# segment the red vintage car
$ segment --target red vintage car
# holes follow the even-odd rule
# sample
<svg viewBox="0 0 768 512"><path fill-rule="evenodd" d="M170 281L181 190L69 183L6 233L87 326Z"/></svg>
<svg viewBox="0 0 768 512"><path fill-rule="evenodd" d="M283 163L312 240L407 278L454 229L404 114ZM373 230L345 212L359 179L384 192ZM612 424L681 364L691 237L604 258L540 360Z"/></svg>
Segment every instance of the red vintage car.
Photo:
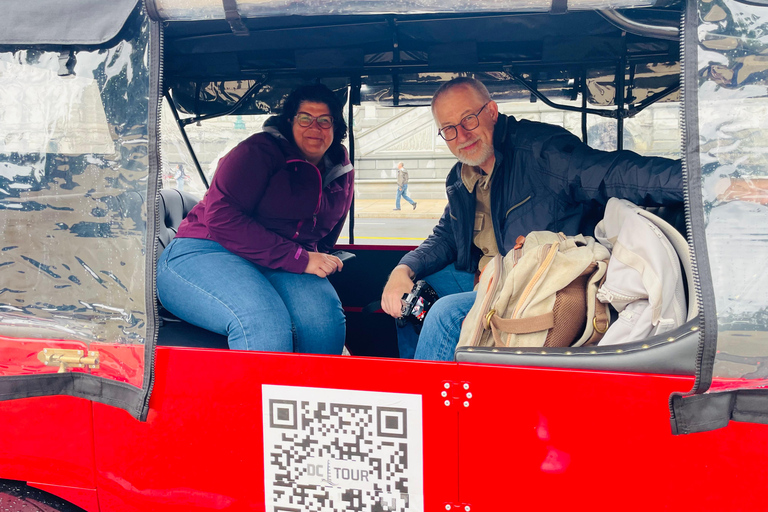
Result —
<svg viewBox="0 0 768 512"><path fill-rule="evenodd" d="M390 1L182 0L34 1L5 0L0 25L0 505L1 510L172 511L342 511L655 510L660 509L763 510L768 448L768 273L768 206L721 184L764 182L768 108L766 41L768 8L762 0L572 0ZM228 350L226 339L165 315L156 301L155 258L211 179L206 163L239 140L213 123L225 118L232 131L248 129L247 120L277 110L286 92L302 81L320 80L343 97L354 125L347 148L358 170L358 185L371 192L382 179L363 141L368 128L391 123L407 131L379 153L385 161L406 153L435 173L422 182L439 184L442 158L452 163L429 121L418 121L438 85L461 73L477 77L518 116L557 119L588 142L590 126L608 120L615 129L614 148L682 158L686 200L684 212L660 212L687 237L689 321L671 332L632 343L584 348L461 348L450 363L399 359L393 319L374 307L389 273L411 246L363 245L352 206L344 248L357 257L332 279L347 312L347 357ZM164 187L162 179L176 163L195 175L184 192Z"/></svg>

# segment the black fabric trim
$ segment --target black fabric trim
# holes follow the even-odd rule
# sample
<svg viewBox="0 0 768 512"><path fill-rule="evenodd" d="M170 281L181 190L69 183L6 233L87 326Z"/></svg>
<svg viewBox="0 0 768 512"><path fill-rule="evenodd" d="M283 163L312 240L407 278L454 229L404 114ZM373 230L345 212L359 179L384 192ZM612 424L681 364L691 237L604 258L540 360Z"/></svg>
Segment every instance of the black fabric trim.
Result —
<svg viewBox="0 0 768 512"><path fill-rule="evenodd" d="M245 36L249 35L249 31L243 21L238 10L236 0L222 0L225 13L225 18L234 34L240 36Z"/></svg>
<svg viewBox="0 0 768 512"><path fill-rule="evenodd" d="M159 316L157 308L156 285L156 271L158 244L158 235L160 228L159 205L161 184L160 121L160 113L163 90L163 28L160 22L151 21L149 47L150 54L149 71L150 85L148 123L148 156L149 174L146 206L147 210L147 227L145 259L145 301L147 313L146 334L144 358L144 370L142 404L138 418L142 421L146 421L149 410L149 401L154 381L155 352L159 329Z"/></svg>
<svg viewBox="0 0 768 512"><path fill-rule="evenodd" d="M765 424L768 424L768 390L747 390L743 389L736 392L736 401L732 412L731 419L735 421Z"/></svg>
<svg viewBox="0 0 768 512"><path fill-rule="evenodd" d="M688 4L685 20L684 39L685 55L683 84L685 88L684 95L684 116L686 129L685 152L686 165L688 176L688 205L691 222L689 235L692 240L693 250L691 255L694 267L694 281L698 283L700 317L702 325L702 337L697 366L698 370L695 383L691 393L702 393L710 388L717 345L717 316L715 296L710 270L710 264L707 251L705 213L703 205L702 182L700 155L698 103L698 1L690 0Z"/></svg>
<svg viewBox="0 0 768 512"><path fill-rule="evenodd" d="M567 12L567 4L568 0L552 0L551 8L550 10L551 14L563 14Z"/></svg>
<svg viewBox="0 0 768 512"><path fill-rule="evenodd" d="M730 420L751 423L768 424L768 390L748 390L742 389L731 391L682 397L678 396L673 397L672 402L674 408L676 421L672 425L674 435L687 434L710 431L727 426Z"/></svg>
<svg viewBox="0 0 768 512"><path fill-rule="evenodd" d="M684 397L679 395L672 396L672 405L675 419L672 423L672 430L674 435L687 434L709 431L724 427L729 423L733 408L734 396L730 393L717 393L715 394L693 395Z"/></svg>
<svg viewBox="0 0 768 512"><path fill-rule="evenodd" d="M65 395L78 397L113 406L123 409L138 419L141 413L143 391L131 385L87 374L69 372L39 375L6 376L0 379L0 400L6 400L54 395Z"/></svg>
<svg viewBox="0 0 768 512"><path fill-rule="evenodd" d="M728 423L730 416L730 398L726 395L719 399L708 397L717 395L700 395L707 391L711 384L716 353L718 332L716 306L707 250L705 217L702 192L700 156L698 104L698 1L688 0L686 9L681 50L683 54L683 80L685 151L684 155L688 179L687 188L687 205L690 220L689 233L693 248L691 255L700 311L701 337L696 364L696 375L694 385L688 396L675 393L670 396L669 402L671 427L674 434L697 432L720 428ZM708 404L717 404L721 414L710 417L709 410L698 410Z"/></svg>
<svg viewBox="0 0 768 512"><path fill-rule="evenodd" d="M72 45L79 44L83 45L102 44L114 38L121 30L140 0L33 0L3 0L0 21L0 44L15 45Z"/></svg>

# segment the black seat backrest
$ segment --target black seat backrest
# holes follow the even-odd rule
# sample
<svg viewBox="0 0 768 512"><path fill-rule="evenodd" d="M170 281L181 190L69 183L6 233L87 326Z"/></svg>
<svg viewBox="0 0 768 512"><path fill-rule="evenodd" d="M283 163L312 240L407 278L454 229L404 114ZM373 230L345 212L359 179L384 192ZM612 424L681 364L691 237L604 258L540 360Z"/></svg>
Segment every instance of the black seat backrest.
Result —
<svg viewBox="0 0 768 512"><path fill-rule="evenodd" d="M157 237L159 245L157 253L158 257L162 251L176 235L179 226L191 209L196 205L198 201L195 197L188 193L179 191L175 189L163 189L160 191L159 206L160 229Z"/></svg>

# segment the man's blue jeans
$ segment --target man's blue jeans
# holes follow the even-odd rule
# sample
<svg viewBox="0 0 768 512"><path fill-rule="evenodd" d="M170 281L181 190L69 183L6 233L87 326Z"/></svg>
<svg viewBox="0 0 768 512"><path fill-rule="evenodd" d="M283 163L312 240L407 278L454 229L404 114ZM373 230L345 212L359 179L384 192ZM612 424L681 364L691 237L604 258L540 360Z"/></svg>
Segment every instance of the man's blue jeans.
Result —
<svg viewBox="0 0 768 512"><path fill-rule="evenodd" d="M417 334L411 325L397 329L399 354L401 358L447 361L453 360L455 348L458 342L461 323L473 305L477 293L473 291L474 285L474 274L456 269L454 263L425 278L440 298L428 312L420 335Z"/></svg>
<svg viewBox="0 0 768 512"><path fill-rule="evenodd" d="M412 205L415 203L407 194L408 183L407 183L402 186L402 190L398 185L398 187L396 198L396 209L401 209L401 197L405 199L409 203Z"/></svg>
<svg viewBox="0 0 768 512"><path fill-rule="evenodd" d="M340 300L330 281L312 274L296 274L258 266L230 252L215 241L189 238L175 238L161 254L157 269L158 297L166 309L183 320L208 330L227 336L230 349L331 354L341 354L345 339L345 318Z"/></svg>

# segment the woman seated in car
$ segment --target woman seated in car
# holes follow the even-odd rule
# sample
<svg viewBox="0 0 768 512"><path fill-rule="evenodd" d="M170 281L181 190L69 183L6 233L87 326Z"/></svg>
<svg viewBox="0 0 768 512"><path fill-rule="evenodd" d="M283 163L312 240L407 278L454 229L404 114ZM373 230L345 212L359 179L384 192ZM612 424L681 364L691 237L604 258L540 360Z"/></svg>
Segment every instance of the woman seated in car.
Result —
<svg viewBox="0 0 768 512"><path fill-rule="evenodd" d="M340 300L326 276L342 269L342 262L331 251L341 231L352 201L354 172L342 142L347 132L341 104L332 91L322 84L299 87L287 97L281 114L268 120L263 131L244 140L220 161L209 190L182 223L176 236L160 256L157 271L158 296L165 308L187 322L227 336L230 349L331 354L341 354L345 338L345 319Z"/></svg>

